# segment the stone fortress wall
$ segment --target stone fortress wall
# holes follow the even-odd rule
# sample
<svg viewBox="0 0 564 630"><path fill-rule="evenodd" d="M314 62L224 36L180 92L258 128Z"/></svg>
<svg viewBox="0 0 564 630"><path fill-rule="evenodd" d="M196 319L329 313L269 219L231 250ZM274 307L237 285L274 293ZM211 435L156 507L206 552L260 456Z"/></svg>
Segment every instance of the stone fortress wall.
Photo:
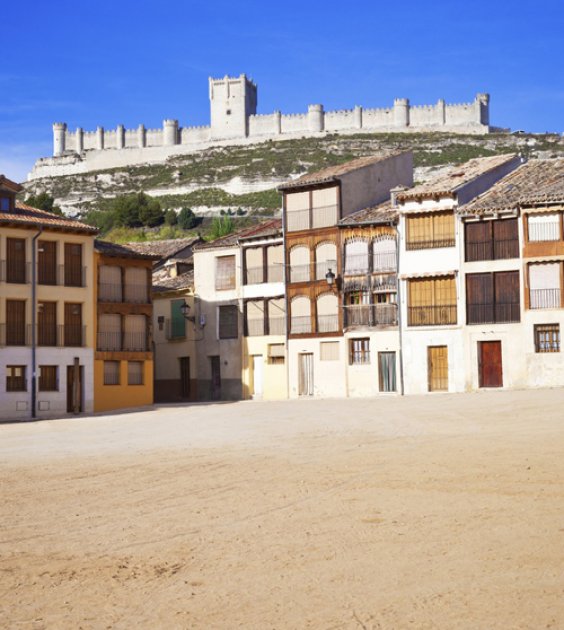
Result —
<svg viewBox="0 0 564 630"><path fill-rule="evenodd" d="M38 159L28 179L86 172L135 164L164 161L172 155L193 152L217 145L250 144L267 140L335 133L442 131L465 133L485 133L489 132L489 94L478 94L473 102L461 104L447 104L441 99L435 105L411 106L408 99L399 98L394 100L393 107L374 109L357 106L351 110L325 111L321 104L309 105L307 112L299 114L282 114L278 111L271 114L257 114L257 85L243 74L238 77L226 77L219 79L209 78L210 126L181 127L176 119L164 119L162 128L150 129L141 124L135 129L125 129L122 124L111 130L98 127L95 131L69 130L66 123L53 123L53 157Z"/></svg>

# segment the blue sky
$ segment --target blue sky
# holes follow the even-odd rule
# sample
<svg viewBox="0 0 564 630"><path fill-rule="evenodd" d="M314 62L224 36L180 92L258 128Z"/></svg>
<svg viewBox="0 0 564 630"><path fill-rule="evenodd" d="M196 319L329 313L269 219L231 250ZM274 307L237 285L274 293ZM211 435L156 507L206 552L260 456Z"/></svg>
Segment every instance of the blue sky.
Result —
<svg viewBox="0 0 564 630"><path fill-rule="evenodd" d="M36 158L52 154L52 121L66 121L70 128L114 127L120 123L131 126L161 127L163 118L178 118L181 125L209 124L207 77L247 73L258 83L258 113L305 111L309 103L323 103L326 109L389 106L395 97L408 97L413 104L429 104L443 97L449 102L470 102L478 91L491 93L491 124L535 132L564 131L564 0L459 0L348 1L223 1L86 0L8 3L2 10L3 31L0 53L0 173L22 181Z"/></svg>

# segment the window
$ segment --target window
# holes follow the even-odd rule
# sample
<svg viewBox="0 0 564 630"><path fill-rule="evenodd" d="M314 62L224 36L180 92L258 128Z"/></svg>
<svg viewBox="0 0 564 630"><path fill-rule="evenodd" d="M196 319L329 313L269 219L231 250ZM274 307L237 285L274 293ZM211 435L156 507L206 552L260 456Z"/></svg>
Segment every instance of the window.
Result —
<svg viewBox="0 0 564 630"><path fill-rule="evenodd" d="M226 290L235 289L236 285L235 270L235 258L234 254L229 256L223 256L215 258L216 264L215 289L218 290Z"/></svg>
<svg viewBox="0 0 564 630"><path fill-rule="evenodd" d="M26 383L26 366L8 366L6 368L7 381L6 379L6 391L10 392L25 391L27 390Z"/></svg>
<svg viewBox="0 0 564 630"><path fill-rule="evenodd" d="M168 338L171 339L183 339L186 335L186 320L181 309L185 302L184 298L176 300L171 300L170 304L171 310L171 318L169 323Z"/></svg>
<svg viewBox="0 0 564 630"><path fill-rule="evenodd" d="M290 321L290 334L299 334L310 333L312 332L311 321L311 305L310 298L306 296L298 296L291 300L290 307L291 318Z"/></svg>
<svg viewBox="0 0 564 630"><path fill-rule="evenodd" d="M284 335L286 331L285 328L285 298L273 298L268 301L268 333L271 335Z"/></svg>
<svg viewBox="0 0 564 630"><path fill-rule="evenodd" d="M406 218L407 232L406 249L410 250L449 247L455 246L454 217L453 212L441 213L425 214L409 216Z"/></svg>
<svg viewBox="0 0 564 630"><path fill-rule="evenodd" d="M318 228L336 225L338 218L337 194L338 188L335 186L332 187L312 190L311 194L312 204L312 228Z"/></svg>
<svg viewBox="0 0 564 630"><path fill-rule="evenodd" d="M306 192L295 192L286 194L285 198L286 212L286 224L288 232L310 229L310 195L307 190Z"/></svg>
<svg viewBox="0 0 564 630"><path fill-rule="evenodd" d="M396 392L396 352L379 352L378 355L379 383L379 390L382 392Z"/></svg>
<svg viewBox="0 0 564 630"><path fill-rule="evenodd" d="M353 365L370 364L370 353L369 338L350 339L350 364Z"/></svg>
<svg viewBox="0 0 564 630"><path fill-rule="evenodd" d="M140 267L126 267L125 272L124 301L131 303L147 303L149 302L147 269Z"/></svg>
<svg viewBox="0 0 564 630"><path fill-rule="evenodd" d="M219 339L236 339L238 336L238 310L237 305L226 305L224 306L219 306Z"/></svg>
<svg viewBox="0 0 564 630"><path fill-rule="evenodd" d="M373 255L373 264L372 268L374 273L391 272L396 270L397 263L396 250L396 241L394 237L390 235L386 235L376 239L373 243L372 249Z"/></svg>
<svg viewBox="0 0 564 630"><path fill-rule="evenodd" d="M83 337L82 314L82 304L78 303L65 303L64 308L64 345L68 347L71 346L82 346L84 341Z"/></svg>
<svg viewBox="0 0 564 630"><path fill-rule="evenodd" d="M104 385L120 385L120 361L104 361Z"/></svg>
<svg viewBox="0 0 564 630"><path fill-rule="evenodd" d="M561 292L560 285L561 263L555 262L556 263L529 264L529 304L531 309L552 308L560 308L561 304Z"/></svg>
<svg viewBox="0 0 564 630"><path fill-rule="evenodd" d="M122 315L106 313L99 315L98 321L97 342L97 350L102 351L120 351L122 348Z"/></svg>
<svg viewBox="0 0 564 630"><path fill-rule="evenodd" d="M520 302L519 271L472 274L466 274L466 290L467 324L493 323L508 323L520 321Z"/></svg>
<svg viewBox="0 0 564 630"><path fill-rule="evenodd" d="M247 336L261 336L265 334L265 323L264 300L258 301L250 301L246 302L245 307L246 320L245 321L246 326L245 327Z"/></svg>
<svg viewBox="0 0 564 630"><path fill-rule="evenodd" d="M408 279L408 326L437 325L451 325L457 323L456 288L454 276L447 276L438 278L422 279Z"/></svg>
<svg viewBox="0 0 564 630"><path fill-rule="evenodd" d="M316 262L315 269L315 276L316 280L325 280L327 274L330 268L335 273L337 270L337 260L336 245L333 243L326 243L328 242L317 245L315 252L315 258Z"/></svg>
<svg viewBox="0 0 564 630"><path fill-rule="evenodd" d="M332 293L325 293L317 298L316 307L317 305L317 331L321 333L337 331L339 329L338 300L337 296Z"/></svg>
<svg viewBox="0 0 564 630"><path fill-rule="evenodd" d="M297 282L304 282L310 280L310 251L308 247L304 246L295 246L290 251L290 282L294 283Z"/></svg>
<svg viewBox="0 0 564 630"><path fill-rule="evenodd" d="M83 282L82 255L82 245L74 243L65 243L64 248L64 282L65 286L72 286L77 287L86 286Z"/></svg>
<svg viewBox="0 0 564 630"><path fill-rule="evenodd" d="M465 226L465 258L466 262L515 258L519 256L518 224L516 218L466 223Z"/></svg>
<svg viewBox="0 0 564 630"><path fill-rule="evenodd" d="M57 346L57 320L56 316L57 304L56 302L39 302L38 306L37 321L37 345L42 346Z"/></svg>
<svg viewBox="0 0 564 630"><path fill-rule="evenodd" d="M148 344L147 327L147 317L144 315L136 315L128 314L124 318L123 350L127 351L140 352L147 351Z"/></svg>
<svg viewBox="0 0 564 630"><path fill-rule="evenodd" d="M528 238L529 242L556 241L560 240L560 232L561 215L558 213L550 213L552 214L533 215L529 215L527 219L528 231Z"/></svg>
<svg viewBox="0 0 564 630"><path fill-rule="evenodd" d="M283 343L279 343L275 344L268 344L268 364L284 364L285 360L285 347Z"/></svg>
<svg viewBox="0 0 564 630"><path fill-rule="evenodd" d="M6 281L9 283L17 283L21 284L26 283L28 274L27 270L25 244L25 239L13 238L7 238L6 243L7 260L6 263Z"/></svg>
<svg viewBox="0 0 564 630"><path fill-rule="evenodd" d="M257 247L255 248L248 248L244 250L245 269L244 280L245 284L259 284L265 282L264 273L265 270L264 265L264 251L262 247Z"/></svg>
<svg viewBox="0 0 564 630"><path fill-rule="evenodd" d="M28 340L26 321L26 304L25 300L6 300L6 345L17 346L24 346Z"/></svg>
<svg viewBox="0 0 564 630"><path fill-rule="evenodd" d="M339 342L320 342L320 361L335 361L339 360Z"/></svg>
<svg viewBox="0 0 564 630"><path fill-rule="evenodd" d="M5 196L0 196L0 211L5 212L9 212L10 210L10 198Z"/></svg>
<svg viewBox="0 0 564 630"><path fill-rule="evenodd" d="M552 352L560 352L560 335L559 324L543 324L534 326L535 352L539 353Z"/></svg>
<svg viewBox="0 0 564 630"><path fill-rule="evenodd" d="M103 302L121 302L123 298L122 287L122 268L116 265L100 265L98 268L98 301Z"/></svg>
<svg viewBox="0 0 564 630"><path fill-rule="evenodd" d="M39 391L58 391L58 370L57 366L39 366Z"/></svg>
<svg viewBox="0 0 564 630"><path fill-rule="evenodd" d="M144 363L141 361L128 361L128 385L143 385L143 371Z"/></svg>
<svg viewBox="0 0 564 630"><path fill-rule="evenodd" d="M345 244L345 275L360 275L368 273L369 269L369 263L368 240L353 240L355 241L350 241Z"/></svg>

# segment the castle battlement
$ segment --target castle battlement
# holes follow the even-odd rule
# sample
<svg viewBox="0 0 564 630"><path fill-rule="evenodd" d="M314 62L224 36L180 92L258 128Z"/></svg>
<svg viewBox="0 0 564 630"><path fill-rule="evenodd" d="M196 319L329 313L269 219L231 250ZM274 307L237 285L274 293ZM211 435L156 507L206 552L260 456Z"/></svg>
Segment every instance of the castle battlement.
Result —
<svg viewBox="0 0 564 630"><path fill-rule="evenodd" d="M177 118L165 118L161 128L147 128L141 123L137 128L127 129L122 125L108 131L100 126L95 130L85 131L80 127L71 132L65 122L53 123L53 158L37 160L29 179L149 162L160 162L171 155L193 152L219 144L247 144L264 140L308 136L326 133L359 133L429 131L445 131L459 133L487 133L489 129L489 94L481 93L470 103L447 104L441 99L434 105L411 105L408 98L395 98L392 107L366 108L357 105L352 109L325 111L323 104L310 104L306 112L285 114L278 111L268 114L257 114L257 85L244 74L236 77L209 78L210 125L182 127Z"/></svg>

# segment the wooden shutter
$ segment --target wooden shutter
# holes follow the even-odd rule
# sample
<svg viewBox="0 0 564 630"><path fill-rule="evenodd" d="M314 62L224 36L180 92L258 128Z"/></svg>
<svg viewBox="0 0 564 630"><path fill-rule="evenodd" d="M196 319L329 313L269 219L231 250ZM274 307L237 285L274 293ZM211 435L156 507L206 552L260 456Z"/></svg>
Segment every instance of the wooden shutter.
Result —
<svg viewBox="0 0 564 630"><path fill-rule="evenodd" d="M9 283L26 283L26 262L25 239L13 238L7 238L6 244L7 250L7 256L6 279Z"/></svg>
<svg viewBox="0 0 564 630"><path fill-rule="evenodd" d="M26 345L26 304L25 300L6 300L6 345Z"/></svg>
<svg viewBox="0 0 564 630"><path fill-rule="evenodd" d="M454 229L454 215L452 211L447 213L432 214L433 230L432 240L435 247L453 246L455 238Z"/></svg>
<svg viewBox="0 0 564 630"><path fill-rule="evenodd" d="M82 286L82 245L75 243L65 243L65 255L64 270L65 286L74 286L78 287Z"/></svg>
<svg viewBox="0 0 564 630"><path fill-rule="evenodd" d="M516 218L510 219L493 220L493 242L494 246L493 259L506 259L519 257L518 223Z"/></svg>
<svg viewBox="0 0 564 630"><path fill-rule="evenodd" d="M516 322L520 321L519 271L510 271L508 272L499 272L494 274L495 278L495 300L496 306L495 313L496 317L495 322Z"/></svg>
<svg viewBox="0 0 564 630"><path fill-rule="evenodd" d="M232 339L238 337L238 309L236 305L219 306L219 339Z"/></svg>
<svg viewBox="0 0 564 630"><path fill-rule="evenodd" d="M57 253L57 242L40 240L38 243L38 283L45 285L57 285L57 261L56 257Z"/></svg>
<svg viewBox="0 0 564 630"><path fill-rule="evenodd" d="M184 338L186 335L186 320L183 315L181 307L185 302L184 298L177 300L171 300L171 317L169 338L173 339L178 338Z"/></svg>
<svg viewBox="0 0 564 630"><path fill-rule="evenodd" d="M65 315L64 334L65 346L83 346L82 329L82 305L79 303L65 303L64 313Z"/></svg>
<svg viewBox="0 0 564 630"><path fill-rule="evenodd" d="M467 324L490 323L494 323L494 298L493 275L489 273L483 273L479 274L466 274L466 288Z"/></svg>
<svg viewBox="0 0 564 630"><path fill-rule="evenodd" d="M234 289L236 285L235 272L235 258L234 254L229 256L221 256L216 258L216 279L215 286L216 290L223 290Z"/></svg>
<svg viewBox="0 0 564 630"><path fill-rule="evenodd" d="M40 302L38 312L38 332L37 341L38 345L47 346L57 346L57 341L56 302Z"/></svg>
<svg viewBox="0 0 564 630"><path fill-rule="evenodd" d="M466 262L491 260L492 254L491 222L481 221L483 222L469 223L465 223L465 258Z"/></svg>

